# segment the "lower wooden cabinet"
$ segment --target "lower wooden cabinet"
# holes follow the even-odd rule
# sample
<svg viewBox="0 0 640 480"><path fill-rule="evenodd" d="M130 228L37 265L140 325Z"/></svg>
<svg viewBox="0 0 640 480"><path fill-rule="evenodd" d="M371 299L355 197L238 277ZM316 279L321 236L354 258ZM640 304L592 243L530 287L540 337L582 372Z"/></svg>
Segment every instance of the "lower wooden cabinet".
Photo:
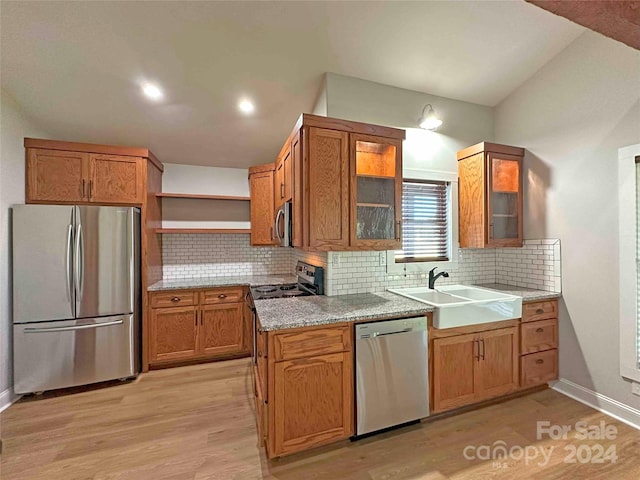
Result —
<svg viewBox="0 0 640 480"><path fill-rule="evenodd" d="M504 395L518 389L519 383L519 366L518 327L510 327L433 339L433 377L432 412L436 413Z"/></svg>
<svg viewBox="0 0 640 480"><path fill-rule="evenodd" d="M354 393L353 378L352 326L339 324L331 327L304 328L272 332L258 332L257 365L255 369L256 412L259 436L265 443L269 458L279 457L353 436ZM327 349L339 351L327 353ZM283 349L286 344L292 348Z"/></svg>
<svg viewBox="0 0 640 480"><path fill-rule="evenodd" d="M557 314L558 310L558 300L547 300L545 301L523 304L523 316L520 328L521 355L520 360L520 387L527 388L544 384L558 379L558 347L559 343Z"/></svg>
<svg viewBox="0 0 640 480"><path fill-rule="evenodd" d="M198 351L198 312L197 307L177 307L153 309L150 318L150 356L152 362L166 362L187 360L197 355Z"/></svg>
<svg viewBox="0 0 640 480"><path fill-rule="evenodd" d="M237 300L243 296L237 294L238 290L242 291L242 286L229 288L151 292L150 297L151 312L149 316L149 326L150 366L166 366L171 364L233 356L249 355L252 345L247 337L250 330L247 324L251 322L250 312L244 303ZM217 299L212 303L211 298Z"/></svg>

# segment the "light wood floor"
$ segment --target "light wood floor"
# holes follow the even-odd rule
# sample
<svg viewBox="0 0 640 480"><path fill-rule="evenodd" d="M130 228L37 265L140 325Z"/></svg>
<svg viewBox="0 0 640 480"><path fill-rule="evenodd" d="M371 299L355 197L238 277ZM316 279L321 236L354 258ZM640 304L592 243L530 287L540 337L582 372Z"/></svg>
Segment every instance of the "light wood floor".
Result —
<svg viewBox="0 0 640 480"><path fill-rule="evenodd" d="M2 413L1 430L4 446L0 467L0 479L5 480L98 480L131 480L278 479L284 480L337 479L495 479L640 479L640 432L618 422L553 391L547 390L456 416L408 427L352 443L348 441L269 463L257 445L252 398L251 376L248 359L224 362L157 371L144 375L135 382L76 394L19 402ZM617 463L593 464L565 464L565 445L589 445L599 442L577 441L571 433L567 441L536 440L536 420L547 420L554 424L573 424L580 420L596 425L602 420L618 429L617 440L600 442L605 448L615 444L618 457ZM500 440L513 445L554 448L550 463L542 468L535 460L527 466L523 460L496 465L491 461L467 461L462 454L466 446L490 445Z"/></svg>

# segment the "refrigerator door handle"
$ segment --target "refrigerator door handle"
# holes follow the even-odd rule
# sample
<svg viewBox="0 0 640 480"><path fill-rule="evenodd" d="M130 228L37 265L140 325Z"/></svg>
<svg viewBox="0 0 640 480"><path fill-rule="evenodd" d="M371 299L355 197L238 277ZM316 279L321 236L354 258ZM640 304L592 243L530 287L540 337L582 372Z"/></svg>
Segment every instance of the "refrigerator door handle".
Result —
<svg viewBox="0 0 640 480"><path fill-rule="evenodd" d="M72 303L71 289L73 288L71 276L72 272L71 271L72 249L73 248L72 241L73 225L69 225L67 232L66 265L65 271L66 279L66 291L68 302ZM72 314L73 312L73 306L72 308Z"/></svg>
<svg viewBox="0 0 640 480"><path fill-rule="evenodd" d="M30 327L24 328L24 333L52 333L66 331L82 330L89 329L93 329L103 327L119 325L123 324L123 319L119 320L101 323L82 325L59 327L32 328Z"/></svg>
<svg viewBox="0 0 640 480"><path fill-rule="evenodd" d="M75 256L75 274L74 276L76 293L78 303L82 300L83 296L84 266L84 244L82 230L82 225L78 224L76 235Z"/></svg>

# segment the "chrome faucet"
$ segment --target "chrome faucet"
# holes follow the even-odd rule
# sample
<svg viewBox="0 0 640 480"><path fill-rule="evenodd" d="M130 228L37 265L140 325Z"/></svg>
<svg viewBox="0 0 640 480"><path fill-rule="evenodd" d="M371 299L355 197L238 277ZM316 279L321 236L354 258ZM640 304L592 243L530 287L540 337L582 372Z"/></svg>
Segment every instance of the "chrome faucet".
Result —
<svg viewBox="0 0 640 480"><path fill-rule="evenodd" d="M449 274L445 271L443 271L437 274L434 274L438 267L435 267L429 271L429 284L428 282L429 289L434 289L435 285L435 281L441 276L447 278L449 277Z"/></svg>

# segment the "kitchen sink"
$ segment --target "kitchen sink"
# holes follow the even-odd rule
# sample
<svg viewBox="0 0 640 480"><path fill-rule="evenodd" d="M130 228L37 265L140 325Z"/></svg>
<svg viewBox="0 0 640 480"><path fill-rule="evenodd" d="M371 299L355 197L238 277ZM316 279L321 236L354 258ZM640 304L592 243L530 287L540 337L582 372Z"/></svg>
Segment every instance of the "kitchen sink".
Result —
<svg viewBox="0 0 640 480"><path fill-rule="evenodd" d="M441 329L487 323L520 318L522 313L522 297L473 286L463 285L444 285L433 290L426 287L416 287L396 289L389 289L390 292L430 305L434 308L433 327Z"/></svg>

